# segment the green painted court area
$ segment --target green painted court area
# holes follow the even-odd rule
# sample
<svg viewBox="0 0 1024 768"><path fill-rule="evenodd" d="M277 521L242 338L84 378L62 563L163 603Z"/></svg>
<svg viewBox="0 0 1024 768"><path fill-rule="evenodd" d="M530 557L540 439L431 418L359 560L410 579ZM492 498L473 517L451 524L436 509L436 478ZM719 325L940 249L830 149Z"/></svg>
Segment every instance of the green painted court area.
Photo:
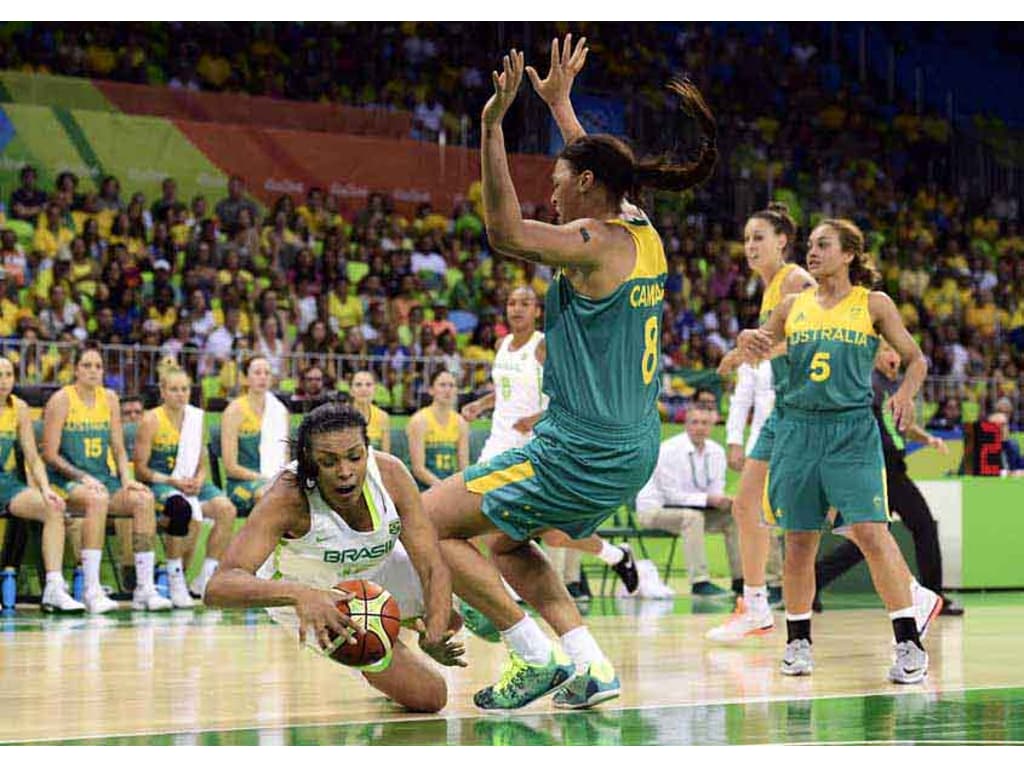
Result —
<svg viewBox="0 0 1024 768"><path fill-rule="evenodd" d="M1024 744L1024 687L937 694L910 692L902 694L789 700L740 704L734 703L576 712L560 714L434 718L406 721L351 723L285 728L182 733L45 743L65 745L148 745L245 746L268 745L436 746L468 745L485 746L663 746L788 744Z"/></svg>
<svg viewBox="0 0 1024 768"><path fill-rule="evenodd" d="M922 686L861 695L790 696L783 693L678 705L626 704L579 712L540 711L493 715L463 711L444 716L413 715L393 707L384 717L270 727L246 727L146 732L90 738L31 740L35 744L68 745L143 745L252 746L260 745L523 746L589 746L813 744L1024 744L1024 688L1017 684L948 686L934 680ZM160 634L186 622L258 630L272 623L262 611L224 611L218 618L198 610L194 615L171 614L140 617L127 611L108 615L110 635L149 625ZM596 597L589 607L590 618L646 615L649 622L661 617L729 612L729 604L687 599L639 602ZM51 633L62 624L76 619L52 619L24 610L18 617L0 619L0 643L11 649L17 637ZM960 593L969 616L995 612L1011 615L1024 611L1024 593L1020 592ZM839 615L874 605L865 593L837 593L830 598L824 616Z"/></svg>

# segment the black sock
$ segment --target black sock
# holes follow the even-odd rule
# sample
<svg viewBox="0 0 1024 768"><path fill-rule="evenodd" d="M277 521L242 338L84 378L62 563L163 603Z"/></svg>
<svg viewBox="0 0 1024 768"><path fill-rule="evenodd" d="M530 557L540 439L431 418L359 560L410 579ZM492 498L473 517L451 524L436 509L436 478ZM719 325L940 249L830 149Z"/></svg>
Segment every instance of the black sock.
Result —
<svg viewBox="0 0 1024 768"><path fill-rule="evenodd" d="M802 639L811 642L811 619L793 620L787 619L787 643Z"/></svg>
<svg viewBox="0 0 1024 768"><path fill-rule="evenodd" d="M920 641L915 618L904 617L906 618L897 618L892 620L894 635L897 643L908 641L912 642L923 650L923 646Z"/></svg>
<svg viewBox="0 0 1024 768"><path fill-rule="evenodd" d="M731 588L733 592L739 595L743 594L744 579L740 578L738 579L733 579Z"/></svg>

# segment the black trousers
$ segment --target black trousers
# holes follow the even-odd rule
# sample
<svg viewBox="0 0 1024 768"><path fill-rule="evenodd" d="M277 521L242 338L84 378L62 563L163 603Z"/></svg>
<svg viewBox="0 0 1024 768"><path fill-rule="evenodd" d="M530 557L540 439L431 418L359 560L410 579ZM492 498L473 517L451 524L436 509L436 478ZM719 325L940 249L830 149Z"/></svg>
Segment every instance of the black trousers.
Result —
<svg viewBox="0 0 1024 768"><path fill-rule="evenodd" d="M941 556L936 523L924 498L917 487L905 472L887 472L888 494L890 509L898 514L913 536L920 584L936 592L941 592L942 578ZM818 592L830 583L864 559L857 545L845 538L840 545L816 563L816 578Z"/></svg>

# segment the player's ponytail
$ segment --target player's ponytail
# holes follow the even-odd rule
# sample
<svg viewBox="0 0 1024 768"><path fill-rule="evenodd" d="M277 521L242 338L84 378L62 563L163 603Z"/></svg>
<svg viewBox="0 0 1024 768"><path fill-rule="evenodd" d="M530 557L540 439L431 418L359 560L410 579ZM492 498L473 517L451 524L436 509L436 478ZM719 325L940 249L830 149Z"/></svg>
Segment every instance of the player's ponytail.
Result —
<svg viewBox="0 0 1024 768"><path fill-rule="evenodd" d="M681 191L697 186L710 177L718 158L717 142L717 125L713 114L697 88L687 80L673 80L668 87L681 98L683 110L698 121L704 135L699 156L695 161L688 163L673 163L663 159L646 159L638 161L632 149L622 140L607 134L584 135L567 144L559 154L559 158L566 160L577 174L590 169L596 181L606 187L614 200L620 202L646 188Z"/></svg>

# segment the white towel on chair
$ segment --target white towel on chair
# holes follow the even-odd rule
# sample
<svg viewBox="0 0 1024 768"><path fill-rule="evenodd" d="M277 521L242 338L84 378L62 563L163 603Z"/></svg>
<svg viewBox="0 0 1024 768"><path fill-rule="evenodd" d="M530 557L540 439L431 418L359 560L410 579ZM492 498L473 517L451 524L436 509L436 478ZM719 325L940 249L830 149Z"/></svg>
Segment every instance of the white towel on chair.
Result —
<svg viewBox="0 0 1024 768"><path fill-rule="evenodd" d="M204 411L192 405L186 405L179 440L175 463L171 477L177 479L189 479L195 476L198 470L203 446L203 423ZM188 502L192 510L192 518L200 523L203 519L200 502L197 496L188 496L181 493Z"/></svg>
<svg viewBox="0 0 1024 768"><path fill-rule="evenodd" d="M288 441L290 428L290 415L286 406L274 395L267 391L261 425L261 433L259 449L260 461L260 474L266 478L273 478L287 464L289 457Z"/></svg>

